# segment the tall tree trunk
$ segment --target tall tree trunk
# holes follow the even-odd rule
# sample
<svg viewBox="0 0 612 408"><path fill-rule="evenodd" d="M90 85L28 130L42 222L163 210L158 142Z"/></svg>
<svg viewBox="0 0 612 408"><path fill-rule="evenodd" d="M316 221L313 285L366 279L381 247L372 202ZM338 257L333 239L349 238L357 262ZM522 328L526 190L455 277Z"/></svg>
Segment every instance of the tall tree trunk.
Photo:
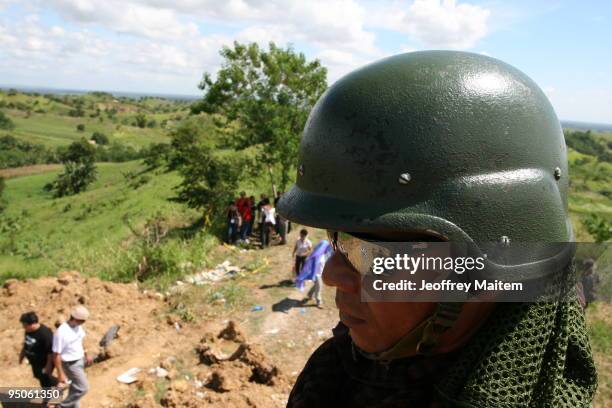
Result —
<svg viewBox="0 0 612 408"><path fill-rule="evenodd" d="M272 187L273 195L274 199L277 195L277 189L276 185L274 181L274 178L272 170L272 167L269 163L267 166L269 174Z"/></svg>

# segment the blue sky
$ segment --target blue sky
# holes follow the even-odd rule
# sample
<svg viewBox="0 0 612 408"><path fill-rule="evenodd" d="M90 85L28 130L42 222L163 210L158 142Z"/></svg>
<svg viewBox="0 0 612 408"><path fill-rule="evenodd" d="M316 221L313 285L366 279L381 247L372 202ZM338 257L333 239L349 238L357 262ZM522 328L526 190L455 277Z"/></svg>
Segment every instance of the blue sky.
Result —
<svg viewBox="0 0 612 408"><path fill-rule="evenodd" d="M311 0L307 1L287 0L34 0L28 1L0 0L0 84L12 85L198 95L197 85L204 71L214 73L221 62L218 53L220 47L233 41L254 41L263 45L272 40L282 45L291 44L310 58L319 58L328 69L330 82L362 65L393 54L425 49L455 49L481 53L506 61L528 74L545 90L561 119L608 123L612 123L612 1L539 1L417 0L407 1L385 0Z"/></svg>

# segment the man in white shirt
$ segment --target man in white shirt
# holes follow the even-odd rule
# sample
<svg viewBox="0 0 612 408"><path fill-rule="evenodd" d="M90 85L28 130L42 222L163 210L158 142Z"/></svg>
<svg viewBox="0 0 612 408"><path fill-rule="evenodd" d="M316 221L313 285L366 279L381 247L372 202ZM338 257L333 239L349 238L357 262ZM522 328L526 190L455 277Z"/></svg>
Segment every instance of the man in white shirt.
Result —
<svg viewBox="0 0 612 408"><path fill-rule="evenodd" d="M58 380L62 383L66 383L68 378L71 382L68 396L67 396L58 407L63 408L73 407L80 408L80 399L84 396L88 389L88 382L84 370L85 365L90 365L93 360L86 353L83 347L83 340L86 334L81 325L89 318L89 311L83 306L77 306L71 313L70 319L66 322L59 326L54 335L52 347L54 364L58 372Z"/></svg>
<svg viewBox="0 0 612 408"><path fill-rule="evenodd" d="M294 268L295 276L298 276L306 259L311 252L313 248L311 241L307 238L308 232L305 228L300 231L300 237L296 242L293 250L293 254L295 257L295 264Z"/></svg>

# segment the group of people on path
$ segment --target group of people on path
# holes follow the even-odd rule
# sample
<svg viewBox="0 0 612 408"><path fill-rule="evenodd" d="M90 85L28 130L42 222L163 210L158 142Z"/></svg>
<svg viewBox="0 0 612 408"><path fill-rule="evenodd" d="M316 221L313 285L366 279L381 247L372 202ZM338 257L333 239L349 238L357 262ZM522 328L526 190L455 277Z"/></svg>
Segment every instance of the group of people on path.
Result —
<svg viewBox="0 0 612 408"><path fill-rule="evenodd" d="M50 328L39 322L36 312L30 311L21 315L20 320L25 333L23 345L19 355L19 364L26 358L30 365L33 375L43 388L56 387L63 389L69 386L68 394L57 407L62 408L80 408L80 400L86 393L89 387L84 368L93 363L92 357L88 355L83 346L83 340L86 334L82 326L89 317L89 311L83 306L79 305L72 310L70 318L65 322L59 325L54 334ZM47 401L44 401L42 406L47 407Z"/></svg>
<svg viewBox="0 0 612 408"><path fill-rule="evenodd" d="M280 239L279 245L287 244L287 236L291 228L290 222L278 214L275 209L276 204L280 199L283 193L278 193L274 200L274 207L266 194L261 194L259 202L255 203L255 195L248 196L243 190L234 201L229 202L227 210L227 233L226 242L230 244L249 244L252 236L258 236L261 243L261 249L270 246L272 234L276 234ZM333 251L328 241L323 239L315 248L308 237L308 230L302 229L299 237L296 241L292 253L294 260L293 270L295 282L298 289L303 290L305 281L312 280L313 284L307 295L309 299L315 299L318 308L322 306L321 290L323 285L321 277L325 263Z"/></svg>
<svg viewBox="0 0 612 408"><path fill-rule="evenodd" d="M257 232L261 243L261 248L269 247L272 234L277 234L280 238L280 245L286 244L286 236L290 229L290 223L276 213L274 206L280 198L283 193L278 193L274 200L274 205L272 203L266 194L261 194L259 202L255 203L255 196L252 195L247 197L246 192L242 191L239 197L233 201L229 202L227 210L227 231L226 242L230 244L234 244L238 243L249 244L252 236Z"/></svg>

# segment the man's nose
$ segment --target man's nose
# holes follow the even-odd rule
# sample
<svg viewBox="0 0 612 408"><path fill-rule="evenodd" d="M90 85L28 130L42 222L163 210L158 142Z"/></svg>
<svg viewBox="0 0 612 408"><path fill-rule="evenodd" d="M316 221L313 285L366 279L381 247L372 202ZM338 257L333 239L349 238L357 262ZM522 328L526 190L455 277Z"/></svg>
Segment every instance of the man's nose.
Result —
<svg viewBox="0 0 612 408"><path fill-rule="evenodd" d="M336 287L338 290L349 293L359 293L360 287L360 275L352 268L348 262L340 253L336 252L329 259L326 263L322 275L323 281L326 285Z"/></svg>

